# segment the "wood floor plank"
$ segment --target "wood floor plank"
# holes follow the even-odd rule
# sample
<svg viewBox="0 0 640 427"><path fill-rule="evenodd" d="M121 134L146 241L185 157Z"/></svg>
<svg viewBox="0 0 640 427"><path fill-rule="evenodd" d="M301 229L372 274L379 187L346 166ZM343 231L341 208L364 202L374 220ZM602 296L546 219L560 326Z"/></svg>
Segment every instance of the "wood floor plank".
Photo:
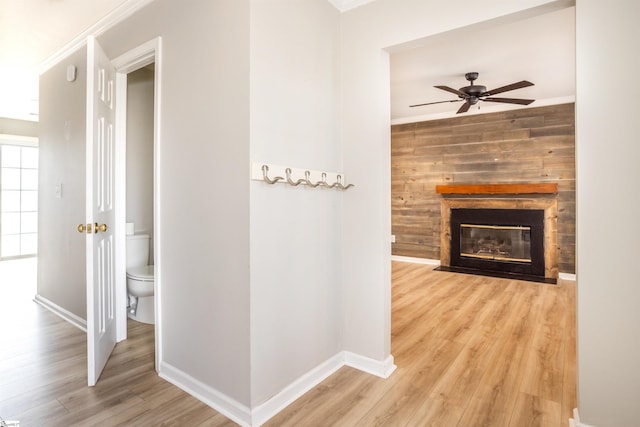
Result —
<svg viewBox="0 0 640 427"><path fill-rule="evenodd" d="M471 398L479 386L485 371L490 365L495 348L492 338L492 331L484 330L482 332L475 335L463 348L449 368L442 372L433 390L430 394L430 398L443 400L449 404L462 407L466 407L470 398Z"/></svg>
<svg viewBox="0 0 640 427"><path fill-rule="evenodd" d="M443 400L426 398L418 406L415 412L408 418L406 422L398 425L404 425L408 427L427 427L458 426L463 410L462 408L450 404Z"/></svg>
<svg viewBox="0 0 640 427"><path fill-rule="evenodd" d="M543 298L542 316L538 321L527 364L524 369L527 374L520 389L525 393L555 402L561 402L563 391L564 347L564 333L566 313L564 293L557 287L548 287Z"/></svg>
<svg viewBox="0 0 640 427"><path fill-rule="evenodd" d="M460 305L474 294L474 287L460 283L464 280L458 281L447 287L446 276L429 274L429 270L423 271L423 286L412 289L412 303L408 305L399 304L394 298L392 308L393 312L392 321L392 335L393 353L398 363L402 363L405 351L413 351L416 347L416 343L423 343L435 337L443 326L451 323L452 319L458 315ZM392 291L394 295L411 283L399 278L394 283ZM462 278L468 279L469 275Z"/></svg>
<svg viewBox="0 0 640 427"><path fill-rule="evenodd" d="M576 283L571 281L561 281L561 285L568 289L566 302L564 307L566 319L563 341L564 345L564 364L562 384L563 384L562 409L561 421L569 418L573 418L573 413L572 409L577 407L577 392L576 385L577 371L576 326L576 308L575 301L571 301L571 296L576 296ZM566 424L561 424L562 427Z"/></svg>
<svg viewBox="0 0 640 427"><path fill-rule="evenodd" d="M268 421L265 426L333 425L338 426L353 426L369 412L381 398L397 387L400 380L400 376L386 380L372 376L348 367L343 367L328 379L299 399L275 417Z"/></svg>
<svg viewBox="0 0 640 427"><path fill-rule="evenodd" d="M429 395L438 378L453 362L463 346L455 341L440 340L433 341L431 346L423 349L411 364L398 369L398 381L396 385L382 396L366 414L355 424L359 426L382 425L402 425L407 419L414 418L414 413L424 408L423 402L430 400ZM432 413L430 417L436 417L437 413Z"/></svg>
<svg viewBox="0 0 640 427"><path fill-rule="evenodd" d="M561 413L561 404L555 401L551 401L524 393L520 393L510 421L507 427L542 427L558 425L558 421ZM568 420L564 420L564 425L568 425Z"/></svg>
<svg viewBox="0 0 640 427"><path fill-rule="evenodd" d="M540 313L525 302L530 300L521 292L513 301L504 328L498 329L501 333L495 337L495 350L490 365L483 375L480 384L466 408L460 423L462 425L497 426L503 426L507 424L510 418L511 410L515 405L524 373L523 368L527 360L531 347L531 341L534 331L534 325Z"/></svg>

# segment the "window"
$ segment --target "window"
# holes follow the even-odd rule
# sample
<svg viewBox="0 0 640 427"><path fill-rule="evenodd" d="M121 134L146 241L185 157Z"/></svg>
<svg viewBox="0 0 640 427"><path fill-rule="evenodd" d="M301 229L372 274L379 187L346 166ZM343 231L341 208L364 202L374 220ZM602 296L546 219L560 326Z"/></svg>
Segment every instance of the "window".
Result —
<svg viewBox="0 0 640 427"><path fill-rule="evenodd" d="M0 259L37 255L38 189L38 147L5 143L1 143L0 148Z"/></svg>

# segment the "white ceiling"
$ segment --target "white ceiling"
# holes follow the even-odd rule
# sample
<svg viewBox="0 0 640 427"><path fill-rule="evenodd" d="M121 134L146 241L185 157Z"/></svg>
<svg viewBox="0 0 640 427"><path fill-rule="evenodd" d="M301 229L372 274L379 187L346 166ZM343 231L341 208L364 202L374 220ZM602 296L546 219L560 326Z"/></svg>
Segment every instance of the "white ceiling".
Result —
<svg viewBox="0 0 640 427"><path fill-rule="evenodd" d="M505 93L500 96L532 98L537 99L531 106L573 99L575 92L575 62L574 21L575 7L565 9L506 24L461 29L420 41L420 47L394 51L391 56L391 117L394 123L453 116L461 103L449 103L409 109L410 104L455 99L455 95L433 88L434 84L458 88L469 84L464 78L465 72L474 71L481 73L477 83L490 89L522 80L532 81L536 86ZM38 76L42 63L109 13L135 0L0 0L0 117L37 120ZM345 11L375 0L327 0L339 10ZM486 112L515 107L503 104L480 103L481 111ZM479 112L474 106L467 114L474 114Z"/></svg>
<svg viewBox="0 0 640 427"><path fill-rule="evenodd" d="M529 107L574 100L575 94L575 6L508 23L496 25L481 25L476 28L467 28L438 35L420 42L420 47L391 54L391 116L393 124L418 120L453 116L463 103L459 102L412 108L408 105L430 102L457 99L456 95L432 87L439 84L457 89L469 85L464 76L467 72L479 72L479 78L475 83L492 89L523 80L533 82L534 86L503 93L499 97L536 99ZM465 115L523 107L515 105L480 102Z"/></svg>

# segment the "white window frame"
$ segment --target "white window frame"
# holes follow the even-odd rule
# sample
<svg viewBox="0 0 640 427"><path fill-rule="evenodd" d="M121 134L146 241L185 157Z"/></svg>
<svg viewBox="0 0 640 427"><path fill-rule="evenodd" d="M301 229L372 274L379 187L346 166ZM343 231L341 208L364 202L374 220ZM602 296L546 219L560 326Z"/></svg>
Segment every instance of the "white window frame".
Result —
<svg viewBox="0 0 640 427"><path fill-rule="evenodd" d="M17 146L32 147L39 148L39 139L36 137L25 136L5 134L0 134L0 146L5 145ZM2 257L1 240L0 242L0 260L16 259L21 258L36 257L38 254L21 255L6 257ZM2 201L0 197L0 213L2 210ZM2 188L1 177L0 175L0 189ZM40 207L38 206L37 214L39 215L39 211ZM40 168L38 164L38 174ZM0 160L0 166L1 164L1 158Z"/></svg>

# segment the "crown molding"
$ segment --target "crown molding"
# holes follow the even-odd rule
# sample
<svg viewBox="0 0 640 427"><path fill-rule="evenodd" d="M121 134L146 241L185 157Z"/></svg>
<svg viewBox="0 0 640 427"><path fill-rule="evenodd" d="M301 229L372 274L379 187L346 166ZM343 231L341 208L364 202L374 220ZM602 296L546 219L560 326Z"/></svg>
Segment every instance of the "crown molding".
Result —
<svg viewBox="0 0 640 427"><path fill-rule="evenodd" d="M86 44L86 40L89 35L98 36L106 31L110 28L127 18L154 0L126 0L104 17L78 35L52 55L47 58L40 64L39 73L43 73ZM328 0L331 4L341 12L355 8L376 0Z"/></svg>
<svg viewBox="0 0 640 427"><path fill-rule="evenodd" d="M333 6L341 12L344 12L374 1L376 0L328 0Z"/></svg>
<svg viewBox="0 0 640 427"><path fill-rule="evenodd" d="M126 0L97 22L79 34L55 53L46 59L40 64L39 71L42 74L68 56L86 44L87 36L98 36L130 16L154 0Z"/></svg>

